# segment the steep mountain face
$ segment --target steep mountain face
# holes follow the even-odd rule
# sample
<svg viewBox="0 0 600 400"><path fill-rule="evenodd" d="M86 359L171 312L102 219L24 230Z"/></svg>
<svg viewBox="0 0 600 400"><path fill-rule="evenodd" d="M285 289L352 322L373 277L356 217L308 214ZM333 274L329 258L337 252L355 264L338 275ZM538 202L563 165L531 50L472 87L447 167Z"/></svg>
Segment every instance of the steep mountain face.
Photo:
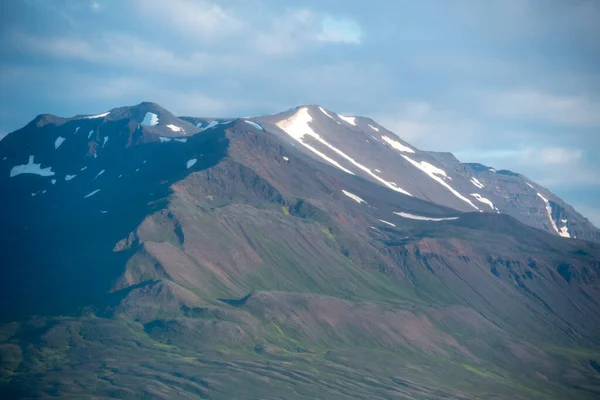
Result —
<svg viewBox="0 0 600 400"><path fill-rule="evenodd" d="M281 137L315 159L333 166L346 173L359 176L395 191L465 212L491 212L508 214L529 225L565 237L579 238L600 242L600 231L585 218L549 191L520 175L507 171L500 171L477 164L461 164L452 154L422 151L407 143L369 118L342 116L318 106L302 106L280 114L244 119L247 124L257 124L259 129L265 129ZM203 120L195 118L185 118L195 123L215 124L214 120Z"/></svg>
<svg viewBox="0 0 600 400"><path fill-rule="evenodd" d="M532 182L534 194L513 195L525 178L458 162L452 155L419 151L368 119L339 116L318 107L301 107L276 116L229 120L175 117L153 103L116 109L95 118L42 116L0 142L0 184L3 207L0 349L0 393L5 397L59 396L125 398L475 398L493 395L505 399L596 398L600 392L600 245L580 239L584 230L572 221L576 212ZM540 217L566 222L571 238L558 236L551 224L539 231ZM538 197L543 205L527 205Z"/></svg>

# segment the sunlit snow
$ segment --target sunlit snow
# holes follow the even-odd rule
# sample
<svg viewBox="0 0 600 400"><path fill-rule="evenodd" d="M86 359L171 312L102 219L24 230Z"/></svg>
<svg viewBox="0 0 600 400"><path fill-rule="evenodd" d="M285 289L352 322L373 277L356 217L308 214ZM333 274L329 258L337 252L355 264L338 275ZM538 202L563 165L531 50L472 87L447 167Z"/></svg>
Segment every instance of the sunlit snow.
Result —
<svg viewBox="0 0 600 400"><path fill-rule="evenodd" d="M52 176L56 174L51 170L51 167L41 168L41 163L34 163L34 156L30 154L28 164L14 166L11 170L10 177L13 177L22 174L33 174L41 176Z"/></svg>
<svg viewBox="0 0 600 400"><path fill-rule="evenodd" d="M159 137L160 142L167 142L171 141L171 138L163 137Z"/></svg>
<svg viewBox="0 0 600 400"><path fill-rule="evenodd" d="M338 117L344 121L354 126L356 126L355 119L355 117L349 117L341 115L338 114Z"/></svg>
<svg viewBox="0 0 600 400"><path fill-rule="evenodd" d="M320 110L320 111L328 117L332 119L334 119L327 111L320 106L318 107Z"/></svg>
<svg viewBox="0 0 600 400"><path fill-rule="evenodd" d="M187 168L191 168L192 166L196 164L197 160L197 159L193 158L195 159L191 159L187 161L186 166Z"/></svg>
<svg viewBox="0 0 600 400"><path fill-rule="evenodd" d="M537 196L541 198L544 201L547 214L549 220L552 227L560 236L565 237L570 237L568 230L565 225L559 232L559 230L553 218L552 217L552 208L550 203L549 200L539 193L537 193Z"/></svg>
<svg viewBox="0 0 600 400"><path fill-rule="evenodd" d="M175 138L174 140L178 142L185 143L187 142L187 138Z"/></svg>
<svg viewBox="0 0 600 400"><path fill-rule="evenodd" d="M310 145L303 142L302 138L306 135L311 136L329 147L329 144L316 133L312 129L307 123L312 121L312 119L306 108L302 108L288 119L277 122L276 125L297 141L316 154L330 163L347 173L354 175L354 173L340 165L338 162L330 158Z"/></svg>
<svg viewBox="0 0 600 400"><path fill-rule="evenodd" d="M172 131L177 132L183 131L183 128L180 127L172 124L167 124L166 127L167 127L172 130Z"/></svg>
<svg viewBox="0 0 600 400"><path fill-rule="evenodd" d="M66 139L62 137L59 136L55 141L54 145L56 150L57 148L58 150L58 148Z"/></svg>
<svg viewBox="0 0 600 400"><path fill-rule="evenodd" d="M281 157L286 161L289 161L289 158L285 156Z"/></svg>
<svg viewBox="0 0 600 400"><path fill-rule="evenodd" d="M326 146L345 159L374 178L388 187L403 194L410 195L407 191L394 185L378 176L369 169L353 159L340 150L330 144L325 140L310 127L308 123L312 121L312 118L308 112L307 108L300 108L294 115L287 119L278 122L277 126L283 130L289 135L297 141L319 156L337 167L350 174L354 175L354 173L340 165L339 163L303 141L302 138L307 135L312 137L322 144Z"/></svg>
<svg viewBox="0 0 600 400"><path fill-rule="evenodd" d="M387 136L382 136L381 139L388 143L391 146L395 149L401 152L414 153L416 152L412 149L395 140L390 138Z"/></svg>
<svg viewBox="0 0 600 400"><path fill-rule="evenodd" d="M403 159L404 158L416 167L428 175L437 182L446 188L457 197L462 200L466 202L474 208L478 210L480 209L475 205L467 198L462 195L457 191L449 185L441 178L438 175L446 176L446 172L436 167L431 164L424 161L418 162L413 160L406 155L402 154Z"/></svg>
<svg viewBox="0 0 600 400"><path fill-rule="evenodd" d="M403 212L395 212L393 213L401 217L410 219L428 221L439 221L452 220L456 220L460 217L450 217L438 218L421 216Z"/></svg>
<svg viewBox="0 0 600 400"><path fill-rule="evenodd" d="M86 119L90 119L101 118L107 116L110 112L111 111L100 114L91 116L83 117Z"/></svg>
<svg viewBox="0 0 600 400"><path fill-rule="evenodd" d="M211 121L206 127L202 128L203 131L209 129L216 127L219 123L218 121Z"/></svg>
<svg viewBox="0 0 600 400"><path fill-rule="evenodd" d="M150 126L154 126L158 124L159 120L157 114L149 112L147 112L144 117L142 122L140 123L143 125Z"/></svg>
<svg viewBox="0 0 600 400"><path fill-rule="evenodd" d="M100 191L102 189L97 189L93 191L85 196L84 197L84 198L88 198L88 197L92 196Z"/></svg>
<svg viewBox="0 0 600 400"><path fill-rule="evenodd" d="M367 202L358 196L345 190L342 190L343 193L348 197L360 204L364 202L366 205L367 203Z"/></svg>
<svg viewBox="0 0 600 400"><path fill-rule="evenodd" d="M526 183L530 188L534 189L534 187L530 184L527 182Z"/></svg>
<svg viewBox="0 0 600 400"><path fill-rule="evenodd" d="M396 227L396 225L390 222L380 219L379 220L379 221L391 226Z"/></svg>
<svg viewBox="0 0 600 400"><path fill-rule="evenodd" d="M377 132L379 132L379 128L376 127L369 124L367 125L373 130Z"/></svg>
<svg viewBox="0 0 600 400"><path fill-rule="evenodd" d="M475 197L477 200L485 204L489 205L492 210L496 209L495 208L492 202L488 199L484 197L477 193L472 193L471 196Z"/></svg>
<svg viewBox="0 0 600 400"><path fill-rule="evenodd" d="M376 172L380 173L382 172L378 169L375 169Z"/></svg>
<svg viewBox="0 0 600 400"><path fill-rule="evenodd" d="M471 177L470 182L477 187L481 189L484 188L484 185L474 177Z"/></svg>
<svg viewBox="0 0 600 400"><path fill-rule="evenodd" d="M256 129L263 130L264 130L260 125L252 121L246 120L244 120L244 122L256 128Z"/></svg>
<svg viewBox="0 0 600 400"><path fill-rule="evenodd" d="M78 175L66 175L65 178L66 181L69 181L76 177Z"/></svg>
<svg viewBox="0 0 600 400"><path fill-rule="evenodd" d="M561 222L563 225L560 229L559 235L563 237L570 237L570 236L567 225L568 221L567 219L561 219Z"/></svg>
<svg viewBox="0 0 600 400"><path fill-rule="evenodd" d="M104 169L102 170L96 175L94 179L95 179L102 175L105 171Z"/></svg>

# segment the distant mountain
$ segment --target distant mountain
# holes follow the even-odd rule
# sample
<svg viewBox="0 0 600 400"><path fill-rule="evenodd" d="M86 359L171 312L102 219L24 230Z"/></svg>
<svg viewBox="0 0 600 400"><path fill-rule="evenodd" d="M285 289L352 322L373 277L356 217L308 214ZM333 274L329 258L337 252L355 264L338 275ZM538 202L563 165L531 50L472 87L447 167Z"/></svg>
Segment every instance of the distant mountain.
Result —
<svg viewBox="0 0 600 400"><path fill-rule="evenodd" d="M0 142L1 233L0 330L0 397L7 398L40 397L169 398L413 398L594 399L600 394L600 257L599 232L586 219L547 190L519 174L461 162L450 154L418 150L369 118L338 115L319 106L303 106L275 115L232 119L177 117L152 102L93 115L64 118L44 114Z"/></svg>

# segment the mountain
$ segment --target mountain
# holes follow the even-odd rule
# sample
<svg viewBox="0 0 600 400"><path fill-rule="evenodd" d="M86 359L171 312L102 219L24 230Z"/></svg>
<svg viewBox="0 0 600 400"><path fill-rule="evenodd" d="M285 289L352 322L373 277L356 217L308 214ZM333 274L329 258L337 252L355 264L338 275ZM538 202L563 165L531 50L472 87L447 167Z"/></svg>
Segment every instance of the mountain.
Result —
<svg viewBox="0 0 600 400"><path fill-rule="evenodd" d="M600 393L600 249L597 230L582 216L547 190L517 174L459 162L451 154L420 151L367 118L341 116L318 106L302 106L277 115L230 119L176 117L156 104L144 103L95 115L66 118L42 115L0 141L0 184L2 200L0 351L0 394L5 398L58 396L120 398L507 398L596 398Z"/></svg>

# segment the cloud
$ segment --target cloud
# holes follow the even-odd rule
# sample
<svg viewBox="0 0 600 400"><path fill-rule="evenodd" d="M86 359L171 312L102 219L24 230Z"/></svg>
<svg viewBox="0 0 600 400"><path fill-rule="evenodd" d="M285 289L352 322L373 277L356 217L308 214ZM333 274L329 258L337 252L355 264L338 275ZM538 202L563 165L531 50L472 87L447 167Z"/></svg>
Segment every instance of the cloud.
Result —
<svg viewBox="0 0 600 400"><path fill-rule="evenodd" d="M583 152L581 149L576 149L558 148L545 148L540 150L540 157L541 161L545 164L558 165L567 165L571 163L576 162L582 158Z"/></svg>
<svg viewBox="0 0 600 400"><path fill-rule="evenodd" d="M437 107L429 102L421 100L411 101L399 101L390 111L373 115L374 119L383 126L395 133L401 138L422 149L441 151L453 151L467 147L472 147L482 140L481 133L485 129L479 121L464 115L450 108Z"/></svg>
<svg viewBox="0 0 600 400"><path fill-rule="evenodd" d="M495 116L502 117L530 119L573 126L600 126L600 101L584 96L560 96L531 89L525 89L489 94L481 97L482 104L487 112Z"/></svg>
<svg viewBox="0 0 600 400"><path fill-rule="evenodd" d="M243 27L243 23L230 12L220 5L210 1L198 0L193 1L189 0L136 0L135 5L141 16L160 26L167 27L192 41L220 41L225 36L235 34Z"/></svg>
<svg viewBox="0 0 600 400"><path fill-rule="evenodd" d="M327 15L324 18L322 22L322 30L317 37L319 41L353 44L360 44L363 33L360 25L351 19L339 18Z"/></svg>
<svg viewBox="0 0 600 400"><path fill-rule="evenodd" d="M162 48L140 38L119 32L105 32L98 38L85 40L77 37L37 37L16 31L12 36L24 48L39 54L48 55L56 58L76 60L86 62L93 66L102 65L111 65L116 67L159 72L175 75L201 75L208 69L214 69L235 68L238 64L236 60L231 57L194 51L181 55L171 50Z"/></svg>

